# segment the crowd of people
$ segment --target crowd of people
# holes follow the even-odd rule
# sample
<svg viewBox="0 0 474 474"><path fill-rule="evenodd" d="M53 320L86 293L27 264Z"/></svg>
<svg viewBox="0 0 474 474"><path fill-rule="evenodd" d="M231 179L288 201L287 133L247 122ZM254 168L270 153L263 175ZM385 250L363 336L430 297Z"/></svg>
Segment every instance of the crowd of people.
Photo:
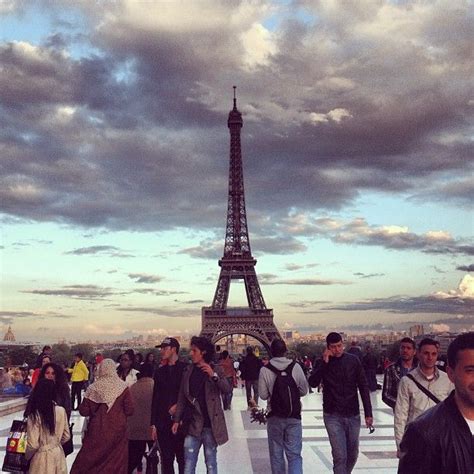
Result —
<svg viewBox="0 0 474 474"><path fill-rule="evenodd" d="M284 340L274 339L270 346L271 357L259 358L251 346L240 361L234 361L228 351L216 352L216 347L207 338L194 336L190 344L190 364L179 359L180 344L176 338L166 337L159 346L160 358L157 362L152 351L144 357L129 349L115 361L98 355L89 370L80 353L75 354L73 366L67 368L54 363L54 356L46 345L32 373L22 371L22 384L27 377L31 391L25 412L27 420L27 457L31 459L29 472L33 474L67 473L66 456L73 451L71 413L75 409L85 418L82 445L71 468L71 474L123 474L142 471L144 458L150 463L152 449L159 449L162 474L175 473L175 462L180 474L194 474L202 446L207 472L218 473L217 448L229 440L224 412L232 408L232 392L241 377L249 409L256 410L260 400L267 402L261 420L266 423L271 470L272 474L303 473L301 399L315 386L323 391L323 421L331 447L334 474L350 474L358 459L361 424L359 397L362 402L365 425L371 433L375 430L370 392L376 390L375 359L369 348L364 354L353 345L346 351L340 334L333 332L326 337L326 348L321 357L311 361L308 357L299 359L288 353ZM385 368L381 399L394 411L394 430L400 473L465 474L474 473L474 332L457 336L448 348L446 373L438 368L439 343L427 337L416 346L411 338L403 338L399 344L400 358ZM0 383L6 383L4 369L0 374Z"/></svg>

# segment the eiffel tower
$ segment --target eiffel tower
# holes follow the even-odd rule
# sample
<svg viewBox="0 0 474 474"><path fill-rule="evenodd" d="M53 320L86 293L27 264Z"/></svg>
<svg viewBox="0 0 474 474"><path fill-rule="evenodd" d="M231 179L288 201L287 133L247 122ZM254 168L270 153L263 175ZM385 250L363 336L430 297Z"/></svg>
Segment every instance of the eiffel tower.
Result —
<svg viewBox="0 0 474 474"><path fill-rule="evenodd" d="M230 112L228 118L228 127L230 131L230 152L229 185L226 230L223 256L218 263L221 268L212 306L202 308L202 326L201 335L209 338L214 343L227 336L234 334L242 334L251 336L263 344L269 353L271 341L275 338L281 338L273 320L273 310L267 308L259 285L255 269L257 261L252 255L250 245L246 215L240 135L243 124L242 115L237 109L236 90L234 85L233 108ZM244 280L248 307L227 307L231 280Z"/></svg>

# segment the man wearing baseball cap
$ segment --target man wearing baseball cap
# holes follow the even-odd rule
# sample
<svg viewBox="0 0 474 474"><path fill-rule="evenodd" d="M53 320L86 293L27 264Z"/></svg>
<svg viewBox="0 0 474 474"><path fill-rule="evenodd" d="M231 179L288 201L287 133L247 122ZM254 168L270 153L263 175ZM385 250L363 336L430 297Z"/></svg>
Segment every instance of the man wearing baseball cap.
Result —
<svg viewBox="0 0 474 474"><path fill-rule="evenodd" d="M183 372L187 364L179 360L178 356L180 347L178 340L172 337L167 337L156 347L160 349L161 361L161 366L155 371L151 422L153 435L153 439L158 439L162 456L162 474L174 474L174 463L175 457L178 464L179 474L184 473L184 436L180 434L172 435L171 428L173 423L172 418L176 410L176 405Z"/></svg>

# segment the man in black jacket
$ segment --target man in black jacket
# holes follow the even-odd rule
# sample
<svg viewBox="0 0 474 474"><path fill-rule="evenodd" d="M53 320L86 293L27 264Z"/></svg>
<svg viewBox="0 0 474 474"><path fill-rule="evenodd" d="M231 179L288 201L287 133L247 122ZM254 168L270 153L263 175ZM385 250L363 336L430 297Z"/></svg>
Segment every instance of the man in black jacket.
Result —
<svg viewBox="0 0 474 474"><path fill-rule="evenodd" d="M246 350L247 354L240 365L241 379L245 381L246 394L248 406L251 407L252 391L253 388L253 400L258 406L258 382L260 370L263 364L261 360L255 355L252 347L248 346Z"/></svg>
<svg viewBox="0 0 474 474"><path fill-rule="evenodd" d="M398 472L402 474L470 474L474 472L474 331L458 336L450 345L448 349L448 376L455 386L455 390L446 399L430 409L408 425L400 446L402 456L400 460Z"/></svg>
<svg viewBox="0 0 474 474"><path fill-rule="evenodd" d="M341 335L332 331L326 338L327 347L323 354L322 359L318 360L309 381L310 386L316 387L323 381L323 417L331 445L333 460L333 470L335 474L350 474L358 458L359 435L361 423L357 390L359 390L364 408L366 427L372 427L373 423L370 393L364 372L359 358L351 354L345 353Z"/></svg>
<svg viewBox="0 0 474 474"><path fill-rule="evenodd" d="M184 474L184 436L178 433L176 435L172 434L171 430L173 423L172 418L176 411L176 406L180 387L184 369L188 365L183 362L179 361L178 357L180 346L177 340L171 337L167 337L163 341L157 348L160 348L161 360L161 366L155 371L151 421L153 438L158 440L162 457L162 474L174 474L174 461L175 457L178 464L179 474Z"/></svg>

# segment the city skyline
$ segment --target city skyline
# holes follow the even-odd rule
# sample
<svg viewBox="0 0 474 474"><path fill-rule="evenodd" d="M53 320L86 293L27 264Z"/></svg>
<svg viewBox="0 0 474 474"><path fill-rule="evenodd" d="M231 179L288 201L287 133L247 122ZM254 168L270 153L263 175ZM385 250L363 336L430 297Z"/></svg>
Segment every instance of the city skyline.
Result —
<svg viewBox="0 0 474 474"><path fill-rule="evenodd" d="M268 307L274 309L276 327L311 332L333 329L382 329L422 323L434 330L474 329L474 256L472 201L472 116L470 35L474 8L466 1L405 2L368 0L360 2L199 2L184 6L179 2L89 1L23 2L13 0L0 4L0 60L2 136L0 205L2 231L0 247L1 280L0 330L11 325L28 340L54 340L71 334L78 339L114 339L136 335L192 334L200 331L201 307L211 304L224 245L229 156L227 115L232 106L232 85L237 85L239 109L243 113L242 146L248 225L258 278ZM232 284L230 305L245 304L244 289Z"/></svg>

